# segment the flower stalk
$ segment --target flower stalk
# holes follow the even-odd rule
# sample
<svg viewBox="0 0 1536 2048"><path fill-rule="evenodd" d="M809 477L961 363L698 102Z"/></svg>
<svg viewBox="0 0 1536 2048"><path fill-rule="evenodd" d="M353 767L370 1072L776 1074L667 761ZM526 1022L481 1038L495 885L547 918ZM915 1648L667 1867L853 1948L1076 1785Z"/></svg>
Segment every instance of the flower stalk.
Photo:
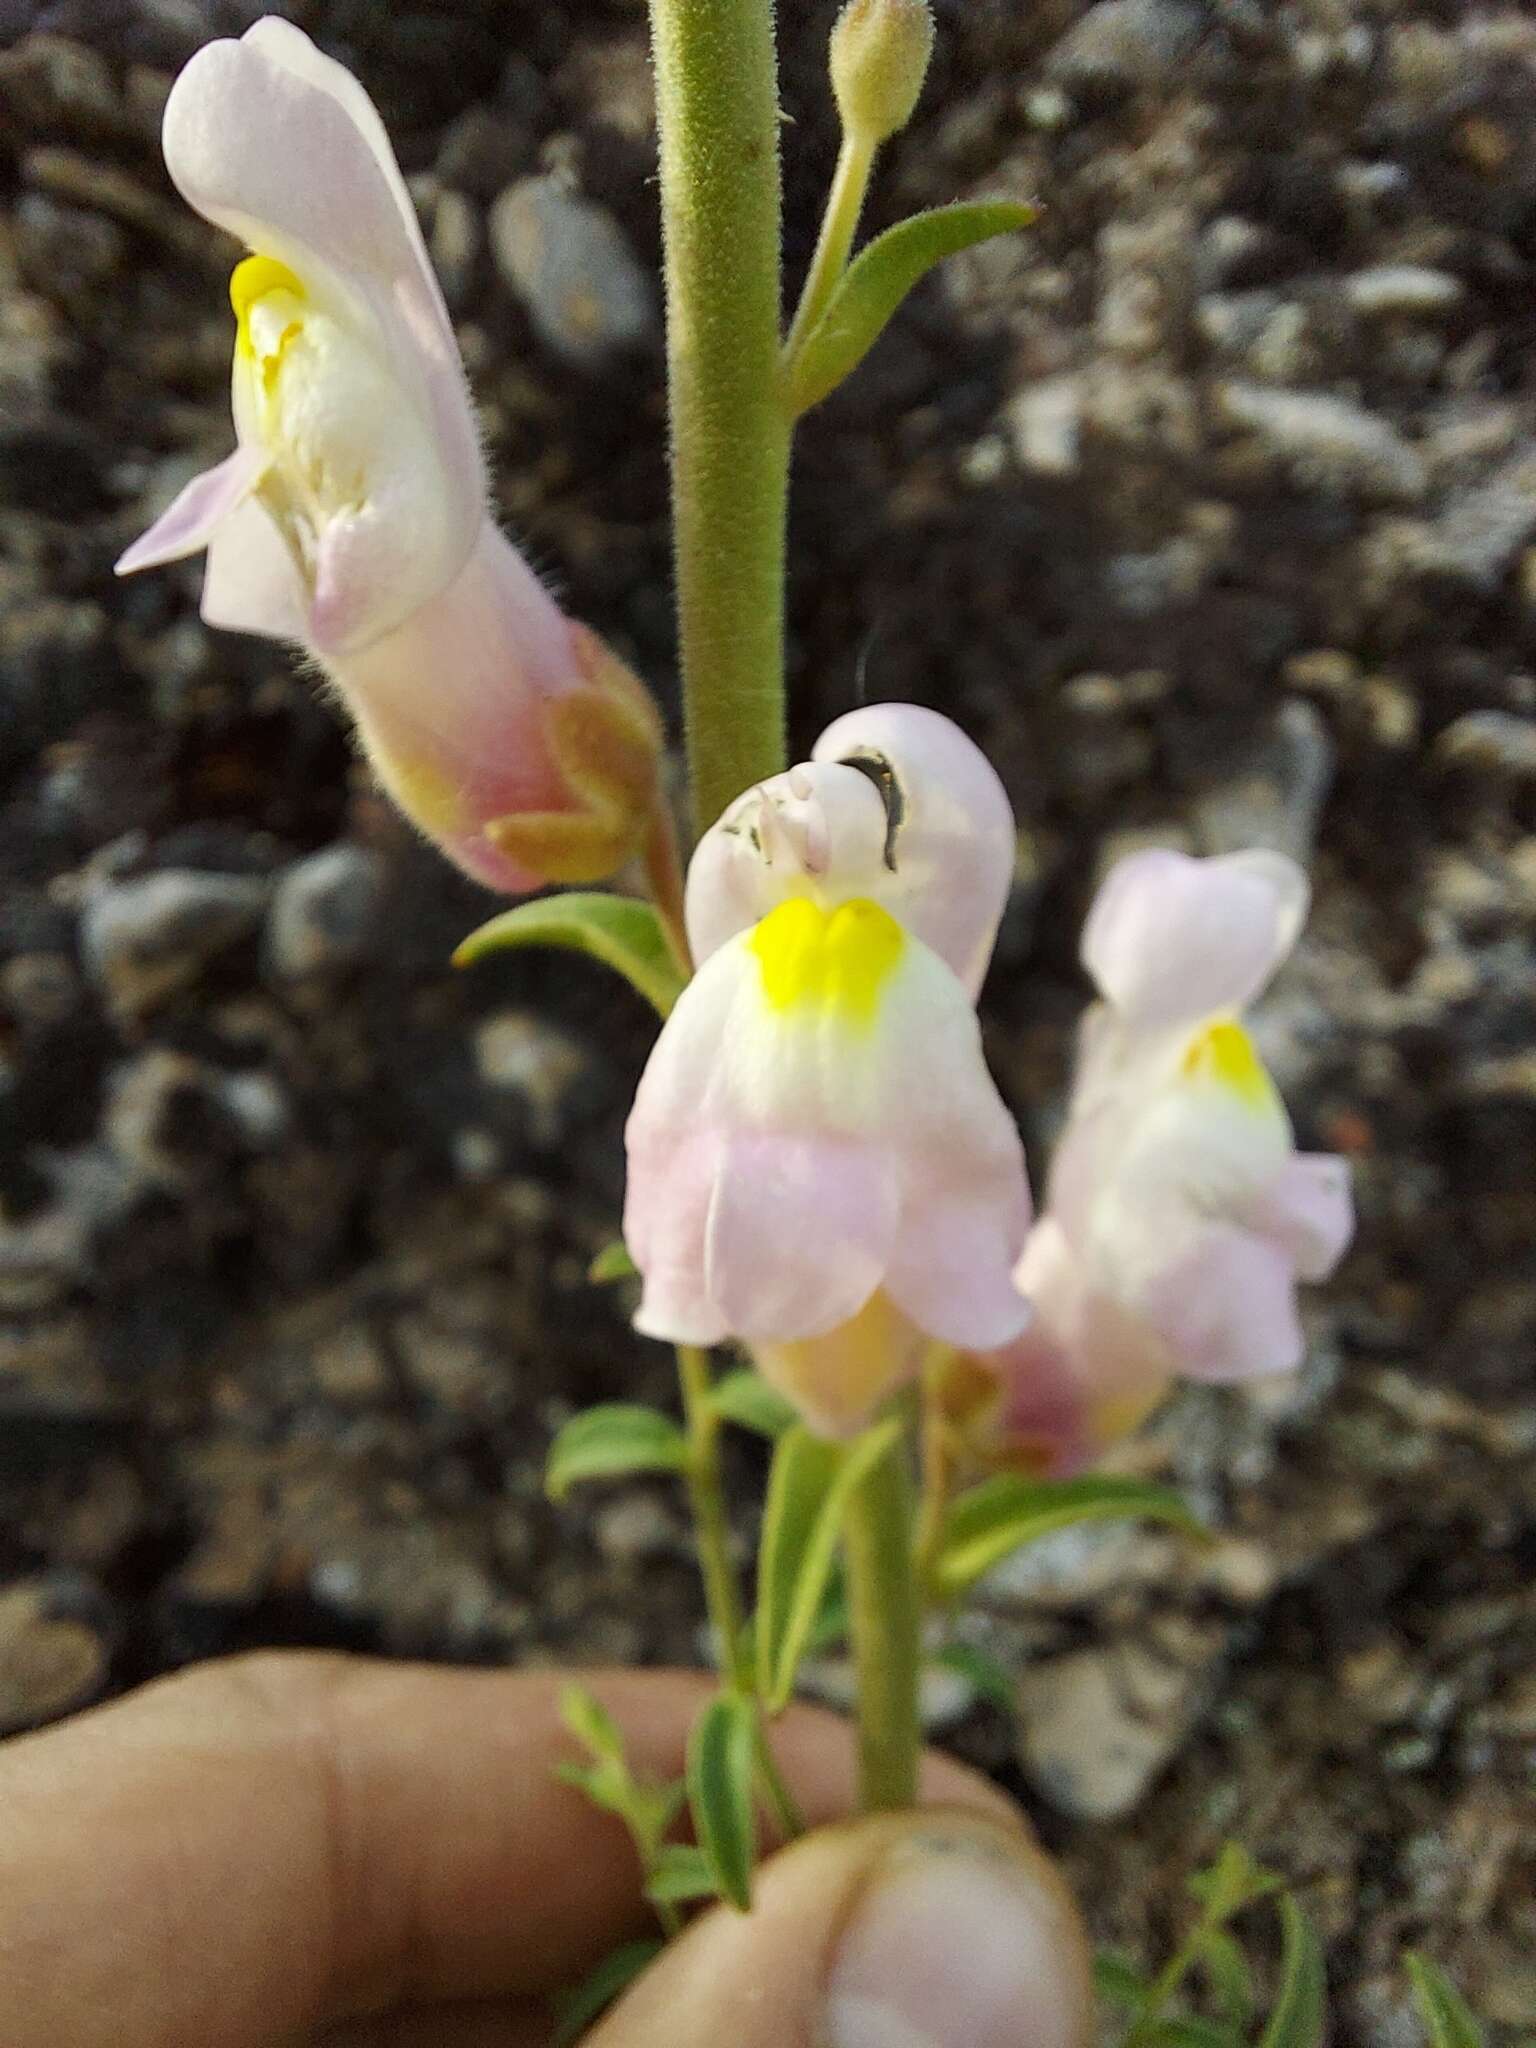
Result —
<svg viewBox="0 0 1536 2048"><path fill-rule="evenodd" d="M878 144L866 129L844 134L829 193L817 245L785 347L784 360L790 361L823 314L847 267L863 208Z"/></svg>
<svg viewBox="0 0 1536 2048"><path fill-rule="evenodd" d="M689 1454L687 1479L695 1523L695 1535L710 1621L717 1639L717 1656L722 1674L730 1685L746 1694L753 1690L753 1669L746 1641L739 1586L730 1553L730 1535L719 1452L720 1417L711 1397L711 1379L707 1352L696 1346L678 1345L677 1358Z"/></svg>
<svg viewBox="0 0 1536 2048"><path fill-rule="evenodd" d="M861 1808L869 1812L909 1807L916 1799L920 1735L918 1690L921 1643L921 1608L912 1552L913 1497L909 1465L910 1427L875 1464L853 1494L845 1526L844 1543L858 1699Z"/></svg>

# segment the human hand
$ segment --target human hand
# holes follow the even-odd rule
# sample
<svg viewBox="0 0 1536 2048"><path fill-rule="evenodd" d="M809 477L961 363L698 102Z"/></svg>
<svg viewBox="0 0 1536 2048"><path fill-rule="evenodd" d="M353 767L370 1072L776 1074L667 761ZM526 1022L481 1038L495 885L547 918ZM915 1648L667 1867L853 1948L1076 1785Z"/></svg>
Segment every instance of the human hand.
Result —
<svg viewBox="0 0 1536 2048"><path fill-rule="evenodd" d="M559 1717L560 1675L448 1671L309 1654L268 1653L200 1668L0 1750L0 2007L9 2048L538 2048L550 2040L549 1997L647 1922L624 1832L551 1774L570 1746ZM980 1778L935 1755L925 1765L922 1812L822 1827L760 1868L753 1913L706 1912L592 2032L589 2048L1082 2048L1090 2034L1087 1949L1074 1906L1010 1806ZM582 1675L623 1728L637 1768L675 1776L707 1681L684 1673ZM851 1732L831 1714L795 1707L775 1730L783 1770L814 1825L836 1821L853 1803Z"/></svg>

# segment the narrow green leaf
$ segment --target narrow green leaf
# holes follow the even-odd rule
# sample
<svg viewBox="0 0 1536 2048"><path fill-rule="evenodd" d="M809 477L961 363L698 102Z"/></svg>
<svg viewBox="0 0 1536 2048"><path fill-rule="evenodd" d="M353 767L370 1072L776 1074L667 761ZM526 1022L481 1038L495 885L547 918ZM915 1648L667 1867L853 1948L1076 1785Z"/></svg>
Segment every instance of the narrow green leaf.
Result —
<svg viewBox="0 0 1536 2048"><path fill-rule="evenodd" d="M947 257L990 238L1027 227L1036 217L1036 209L1010 200L958 203L921 213L898 224L867 245L848 268L821 317L785 366L785 396L792 417L797 417L821 401L858 366L909 292L931 268Z"/></svg>
<svg viewBox="0 0 1536 2048"><path fill-rule="evenodd" d="M780 1438L770 1475L759 1550L756 1648L760 1689L767 1711L776 1712L788 1702L832 1573L844 1511L852 1490L899 1436L901 1424L892 1419L864 1433L850 1445L827 1443L799 1424Z"/></svg>
<svg viewBox="0 0 1536 2048"><path fill-rule="evenodd" d="M574 1484L644 1472L685 1470L688 1459L687 1439L678 1424L659 1411L633 1404L605 1404L576 1415L560 1430L548 1454L544 1486L552 1499L561 1500Z"/></svg>
<svg viewBox="0 0 1536 2048"><path fill-rule="evenodd" d="M497 951L530 946L554 947L583 953L615 969L664 1017L669 1014L686 981L673 958L653 908L639 900L596 892L567 891L523 902L489 920L461 942L453 957L455 966L468 966Z"/></svg>
<svg viewBox="0 0 1536 2048"><path fill-rule="evenodd" d="M796 1416L793 1407L753 1370L741 1369L723 1376L713 1387L710 1397L717 1411L727 1420L771 1439L777 1439L795 1424Z"/></svg>
<svg viewBox="0 0 1536 2048"><path fill-rule="evenodd" d="M718 1889L710 1863L703 1850L692 1845L668 1844L660 1850L646 1885L646 1897L656 1904L681 1904L718 1895Z"/></svg>
<svg viewBox="0 0 1536 2048"><path fill-rule="evenodd" d="M555 2026L552 2048L570 2048L660 1953L665 1944L659 1938L633 1941L609 1953L581 1982L558 1998L555 2005Z"/></svg>
<svg viewBox="0 0 1536 2048"><path fill-rule="evenodd" d="M1015 1680L999 1661L977 1646L963 1642L953 1642L944 1646L933 1655L931 1662L941 1668L952 1672L964 1680L980 1698L1012 1720L1017 1714L1017 1689Z"/></svg>
<svg viewBox="0 0 1536 2048"><path fill-rule="evenodd" d="M624 1746L621 1732L610 1714L585 1688L573 1683L564 1688L560 1701L560 1716L567 1730L597 1759L624 1762Z"/></svg>
<svg viewBox="0 0 1536 2048"><path fill-rule="evenodd" d="M1168 1523L1192 1536L1205 1539L1208 1533L1177 1492L1133 1478L1094 1476L1058 1482L1028 1480L1014 1475L1000 1475L959 1497L948 1515L934 1573L935 1592L947 1598L963 1592L1012 1552L1061 1528L1079 1523L1143 1517Z"/></svg>
<svg viewBox="0 0 1536 2048"><path fill-rule="evenodd" d="M1484 2029L1456 1988L1433 1961L1422 1953L1410 1951L1405 1958L1415 1997L1430 2037L1432 2048L1484 2048Z"/></svg>
<svg viewBox="0 0 1536 2048"><path fill-rule="evenodd" d="M1326 1979L1320 1943L1310 1923L1292 1896L1281 1894L1277 1900L1282 1926L1281 1977L1275 2005L1260 2039L1259 2048L1317 2048L1323 2037L1326 2009Z"/></svg>
<svg viewBox="0 0 1536 2048"><path fill-rule="evenodd" d="M1146 2000L1148 1987L1139 1971L1129 1959L1115 1951L1101 1950L1094 1956L1093 1975L1095 1990L1101 2002L1129 2014L1139 2013Z"/></svg>
<svg viewBox="0 0 1536 2048"><path fill-rule="evenodd" d="M1242 2044L1229 2027L1201 2018L1176 2016L1157 2020L1142 2037L1146 2048L1242 2048Z"/></svg>
<svg viewBox="0 0 1536 2048"><path fill-rule="evenodd" d="M1245 2028L1253 2013L1253 1982L1248 1960L1240 1943L1224 1928L1214 1927L1206 1931L1200 1943L1200 1958L1225 2018L1234 2028Z"/></svg>
<svg viewBox="0 0 1536 2048"><path fill-rule="evenodd" d="M843 1647L847 1642L851 1627L847 1589L839 1561L835 1562L803 1650L802 1657L818 1656Z"/></svg>
<svg viewBox="0 0 1536 2048"><path fill-rule="evenodd" d="M588 1269L588 1280L594 1284L606 1284L637 1276L638 1271L622 1239L615 1239L601 1249L593 1259Z"/></svg>
<svg viewBox="0 0 1536 2048"><path fill-rule="evenodd" d="M719 1893L742 1912L750 1908L751 1878L757 1848L753 1791L756 1757L756 1703L737 1693L720 1693L706 1706L691 1734L687 1763L688 1795L699 1843Z"/></svg>
<svg viewBox="0 0 1536 2048"><path fill-rule="evenodd" d="M558 1762L551 1768L556 1779L578 1791L595 1807L622 1820L633 1836L635 1831L632 1810L633 1783L624 1764L617 1760L604 1760L594 1764L582 1764L567 1760Z"/></svg>

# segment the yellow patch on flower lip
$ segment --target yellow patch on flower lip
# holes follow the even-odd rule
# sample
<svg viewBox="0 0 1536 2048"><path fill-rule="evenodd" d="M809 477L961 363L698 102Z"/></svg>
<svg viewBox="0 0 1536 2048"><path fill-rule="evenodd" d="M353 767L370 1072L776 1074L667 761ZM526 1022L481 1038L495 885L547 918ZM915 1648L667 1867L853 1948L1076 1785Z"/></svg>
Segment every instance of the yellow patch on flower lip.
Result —
<svg viewBox="0 0 1536 2048"><path fill-rule="evenodd" d="M764 995L770 1007L782 1013L806 1008L832 1012L850 1022L866 1026L874 1018L885 984L901 958L906 942L901 926L881 906L867 899L855 899L827 911L806 897L792 897L776 907L756 927L749 944L760 965Z"/></svg>
<svg viewBox="0 0 1536 2048"><path fill-rule="evenodd" d="M238 263L231 275L229 286L230 301L237 320L237 349L248 358L254 355L250 324L251 309L261 299L275 292L282 292L301 302L307 297L302 281L284 264L272 257L252 254Z"/></svg>
<svg viewBox="0 0 1536 2048"><path fill-rule="evenodd" d="M1268 1108L1276 1097L1273 1083L1247 1031L1231 1019L1218 1021L1204 1028L1189 1044L1183 1059L1183 1073L1187 1079L1212 1081L1256 1111Z"/></svg>

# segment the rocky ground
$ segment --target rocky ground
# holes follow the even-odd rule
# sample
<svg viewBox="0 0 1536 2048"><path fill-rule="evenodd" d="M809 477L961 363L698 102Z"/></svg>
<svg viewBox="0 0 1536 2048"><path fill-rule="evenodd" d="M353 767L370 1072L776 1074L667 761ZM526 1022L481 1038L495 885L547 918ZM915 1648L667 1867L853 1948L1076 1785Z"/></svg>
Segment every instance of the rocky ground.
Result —
<svg viewBox="0 0 1536 2048"><path fill-rule="evenodd" d="M1073 941L1096 867L1131 842L1284 846L1313 868L1315 924L1258 1023L1304 1136L1357 1162L1360 1244L1314 1311L1311 1366L1278 1395L1187 1398L1126 1460L1180 1480L1225 1532L1209 1556L1129 1532L1062 1544L997 1584L976 1633L1021 1671L1022 1739L957 1689L933 1696L934 1725L1022 1790L1109 1940L1163 1953L1188 1871L1233 1834L1298 1880L1328 1934L1341 2042L1415 2042L1398 1954L1415 1943L1444 1960L1503 2042L1536 2020L1536 379L1536 28L1526 11L1421 0L939 0L940 52L920 119L889 156L875 214L985 191L1040 198L1039 229L956 263L804 433L796 500L792 651L802 741L864 689L941 705L991 746L1023 823L1018 887L984 1005L996 1072L1037 1146L1059 1113L1080 986ZM694 1658L700 1617L678 1502L645 1486L550 1509L537 1479L548 1432L574 1406L623 1391L666 1397L667 1365L583 1273L618 1215L618 1124L647 1042L646 1017L595 970L523 957L454 975L446 955L488 904L409 837L375 798L332 713L278 649L199 627L196 566L116 586L111 561L184 477L227 448L228 249L175 201L155 146L169 76L202 37L246 24L245 0L0 0L0 1727L24 1726L176 1663L255 1643L340 1643L440 1658ZM308 0L286 9L362 72L400 142L483 407L505 515L589 619L671 690L651 115L640 5ZM784 5L790 249L803 262L833 141L819 61L828 4Z"/></svg>

